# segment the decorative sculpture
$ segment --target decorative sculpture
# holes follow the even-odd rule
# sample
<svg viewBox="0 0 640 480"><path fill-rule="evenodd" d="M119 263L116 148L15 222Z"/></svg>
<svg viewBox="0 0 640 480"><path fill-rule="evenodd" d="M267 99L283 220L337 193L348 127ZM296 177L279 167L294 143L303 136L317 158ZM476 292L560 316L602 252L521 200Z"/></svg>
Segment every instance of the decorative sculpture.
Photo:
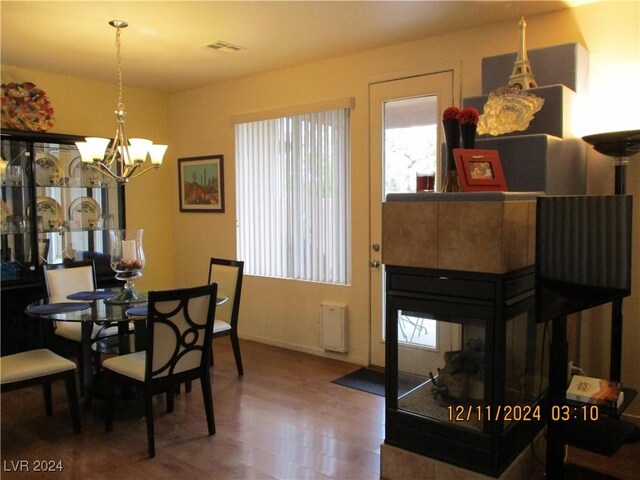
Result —
<svg viewBox="0 0 640 480"><path fill-rule="evenodd" d="M526 21L523 16L519 22L520 36L520 42L514 67L507 86L500 87L490 93L488 99L483 108L483 113L478 120L477 131L478 135L487 134L495 136L520 131L525 131L528 127L534 116L542 107L545 100L525 90L537 87L537 83L532 73L530 63L528 59L525 44Z"/></svg>
<svg viewBox="0 0 640 480"><path fill-rule="evenodd" d="M519 22L520 40L519 49L512 73L509 79L508 85L520 88L524 90L537 87L538 86L534 76L532 73L530 63L528 59L525 44L525 34L527 25L523 16Z"/></svg>
<svg viewBox="0 0 640 480"><path fill-rule="evenodd" d="M511 87L503 86L490 93L488 99L483 108L483 114L480 116L477 127L477 134L489 134L494 136L519 131L525 131L529 126L535 115L542 107L544 103L544 99L540 98L533 94L515 87Z"/></svg>

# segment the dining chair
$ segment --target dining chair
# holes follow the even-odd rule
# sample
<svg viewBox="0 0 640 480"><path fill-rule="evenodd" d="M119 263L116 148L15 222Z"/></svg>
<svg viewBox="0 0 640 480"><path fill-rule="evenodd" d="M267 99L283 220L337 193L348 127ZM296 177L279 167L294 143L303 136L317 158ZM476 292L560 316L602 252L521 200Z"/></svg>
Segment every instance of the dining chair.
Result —
<svg viewBox="0 0 640 480"><path fill-rule="evenodd" d="M226 336L230 337L236 364L237 370L239 376L243 376L243 368L237 329L242 286L244 261L216 258L211 258L209 269L209 283L217 282L220 296L224 296L228 297L228 301L218 307L216 311L216 317L213 323L213 339Z"/></svg>
<svg viewBox="0 0 640 480"><path fill-rule="evenodd" d="M37 349L0 357L0 381L2 393L35 385L42 384L43 388L46 414L52 416L52 398L51 385L53 381L64 379L71 414L74 433L79 434L81 430L79 409L75 379L75 363L58 355L47 349Z"/></svg>
<svg viewBox="0 0 640 480"><path fill-rule="evenodd" d="M237 328L241 295L244 261L224 259L212 257L210 261L208 279L209 283L218 283L219 295L228 297L227 301L216 308L216 316L213 323L213 339L226 336L230 337L235 359L238 375L243 377L243 368ZM185 382L185 392L191 392L191 382ZM213 362L213 348L212 350L212 364Z"/></svg>
<svg viewBox="0 0 640 480"><path fill-rule="evenodd" d="M205 286L174 290L149 292L148 298L146 348L142 351L110 358L104 361L106 404L105 427L106 431L111 431L113 423L114 395L115 383L130 384L143 389L149 457L155 457L154 417L153 412L153 394L166 393L168 411L172 411L174 388L184 382L200 379L208 427L209 436L215 434L215 426L210 374L210 357L212 345L212 328L216 307L217 284L213 283Z"/></svg>
<svg viewBox="0 0 640 480"><path fill-rule="evenodd" d="M91 291L96 290L97 284L95 273L95 268L93 260L85 260L81 261L43 265L47 297L65 297L70 294L82 291ZM65 341L70 343L76 348L79 374L83 379L84 369L88 367L84 364L82 352L82 326L80 322L69 322L59 321L54 324L54 334ZM92 339L113 335L117 333L117 327L108 327L108 325L101 325L93 324ZM84 395L84 387L81 381L81 395Z"/></svg>

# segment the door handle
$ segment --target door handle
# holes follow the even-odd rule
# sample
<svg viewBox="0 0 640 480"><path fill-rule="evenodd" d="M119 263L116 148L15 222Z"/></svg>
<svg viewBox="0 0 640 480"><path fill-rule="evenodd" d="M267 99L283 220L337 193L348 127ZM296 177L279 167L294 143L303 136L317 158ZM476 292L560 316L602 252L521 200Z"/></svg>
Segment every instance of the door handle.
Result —
<svg viewBox="0 0 640 480"><path fill-rule="evenodd" d="M379 268L380 266L381 265L379 260L374 260L370 261L370 266L374 268Z"/></svg>

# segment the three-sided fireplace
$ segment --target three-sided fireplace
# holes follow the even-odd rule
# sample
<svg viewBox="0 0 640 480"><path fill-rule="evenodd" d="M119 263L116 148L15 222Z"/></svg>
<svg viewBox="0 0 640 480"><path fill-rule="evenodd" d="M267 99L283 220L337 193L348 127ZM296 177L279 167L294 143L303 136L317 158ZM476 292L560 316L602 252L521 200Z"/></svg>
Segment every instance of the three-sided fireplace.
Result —
<svg viewBox="0 0 640 480"><path fill-rule="evenodd" d="M386 266L386 362L387 370L385 443L484 474L498 476L531 441L544 424L543 398L547 389L548 351L545 347L544 325L535 321L534 267L527 267L503 274L454 271L394 266ZM405 316L437 330L438 345L432 350L408 344L398 337L398 324Z"/></svg>

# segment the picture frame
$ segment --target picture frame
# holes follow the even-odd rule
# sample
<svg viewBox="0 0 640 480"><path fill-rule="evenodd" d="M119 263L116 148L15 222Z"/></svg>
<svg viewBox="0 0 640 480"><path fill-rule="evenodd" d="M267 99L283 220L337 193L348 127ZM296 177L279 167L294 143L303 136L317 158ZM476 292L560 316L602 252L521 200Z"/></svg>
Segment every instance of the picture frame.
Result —
<svg viewBox="0 0 640 480"><path fill-rule="evenodd" d="M225 209L224 198L224 168L223 155L211 155L207 156L178 158L179 200L180 212L213 213L224 213Z"/></svg>
<svg viewBox="0 0 640 480"><path fill-rule="evenodd" d="M461 191L465 192L480 191L508 191L508 189L499 157L498 151L494 150L464 149L454 148L453 152L458 173L458 178Z"/></svg>

